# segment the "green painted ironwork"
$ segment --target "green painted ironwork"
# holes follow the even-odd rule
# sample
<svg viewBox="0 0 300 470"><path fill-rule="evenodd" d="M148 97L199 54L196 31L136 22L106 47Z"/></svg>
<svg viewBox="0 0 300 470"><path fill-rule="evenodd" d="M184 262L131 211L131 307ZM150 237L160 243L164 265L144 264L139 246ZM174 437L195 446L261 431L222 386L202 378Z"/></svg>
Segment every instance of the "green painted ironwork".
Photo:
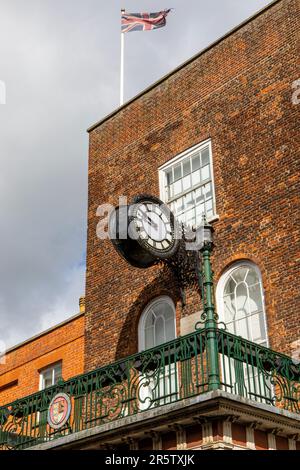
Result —
<svg viewBox="0 0 300 470"><path fill-rule="evenodd" d="M291 358L217 328L210 326L156 347L128 357L88 373L76 377L34 394L11 403L0 408L0 449L23 449L115 420L123 418L190 397L204 393L216 388L216 375L218 380L218 388L252 400L300 413L300 366L295 364ZM51 429L47 421L47 414L50 402L58 392L65 392L71 397L72 407L71 417L65 427L57 431ZM212 359L217 362L218 374L210 369L216 366ZM212 356L211 346L212 340L215 342Z"/></svg>
<svg viewBox="0 0 300 470"><path fill-rule="evenodd" d="M220 375L218 355L217 344L217 315L215 311L213 288L213 274L211 266L211 259L212 244L208 243L205 243L202 249L202 261L203 265L202 269L203 275L203 301L204 311L202 316L207 334L208 362L209 361L208 367L209 373L209 378L208 376L210 390L215 390L220 388Z"/></svg>

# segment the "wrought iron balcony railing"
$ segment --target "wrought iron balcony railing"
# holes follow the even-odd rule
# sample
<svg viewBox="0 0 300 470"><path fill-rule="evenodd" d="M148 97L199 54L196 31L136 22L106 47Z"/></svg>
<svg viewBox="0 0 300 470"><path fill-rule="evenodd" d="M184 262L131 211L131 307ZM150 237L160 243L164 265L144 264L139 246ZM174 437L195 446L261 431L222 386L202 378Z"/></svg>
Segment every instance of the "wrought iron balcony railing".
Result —
<svg viewBox="0 0 300 470"><path fill-rule="evenodd" d="M206 328L151 349L120 360L114 363L66 381L60 381L57 385L16 401L0 408L0 449L23 449L96 426L173 402L204 393L210 390L210 356L208 352L212 330ZM217 375L220 389L260 402L286 409L300 414L300 366L295 364L291 358L226 332L225 330L213 329L218 359ZM59 430L53 430L48 423L48 410L51 400L59 391L68 394L71 400L72 410L66 426ZM214 367L214 378L217 372Z"/></svg>

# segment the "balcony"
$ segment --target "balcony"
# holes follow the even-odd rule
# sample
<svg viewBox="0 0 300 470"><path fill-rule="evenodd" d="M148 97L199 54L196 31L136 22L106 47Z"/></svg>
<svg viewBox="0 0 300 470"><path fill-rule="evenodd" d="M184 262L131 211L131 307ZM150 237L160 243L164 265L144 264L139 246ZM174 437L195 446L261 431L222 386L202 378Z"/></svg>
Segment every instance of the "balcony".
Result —
<svg viewBox="0 0 300 470"><path fill-rule="evenodd" d="M300 415L300 365L295 364L291 358L217 328L204 328L154 348L128 357L88 373L73 378L67 381L60 381L57 385L6 405L0 408L0 449L24 449L58 439L118 420L123 419L152 410L177 402L184 403L187 399L208 393L212 390L219 390L258 403ZM70 397L72 406L70 416L64 427L58 430L51 428L48 423L48 411L51 400L59 392L65 393ZM213 356L216 360L214 368L212 362ZM210 354L213 347L214 355Z"/></svg>

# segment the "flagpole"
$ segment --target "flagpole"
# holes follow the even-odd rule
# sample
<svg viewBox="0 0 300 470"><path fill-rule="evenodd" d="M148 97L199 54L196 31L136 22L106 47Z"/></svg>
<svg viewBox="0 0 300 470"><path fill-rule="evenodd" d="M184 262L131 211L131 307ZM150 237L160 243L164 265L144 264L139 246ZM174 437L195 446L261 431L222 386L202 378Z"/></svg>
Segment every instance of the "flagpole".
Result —
<svg viewBox="0 0 300 470"><path fill-rule="evenodd" d="M120 106L122 106L124 102L124 34L121 29L121 58L120 77ZM121 18L124 13L125 13L125 9L121 9Z"/></svg>

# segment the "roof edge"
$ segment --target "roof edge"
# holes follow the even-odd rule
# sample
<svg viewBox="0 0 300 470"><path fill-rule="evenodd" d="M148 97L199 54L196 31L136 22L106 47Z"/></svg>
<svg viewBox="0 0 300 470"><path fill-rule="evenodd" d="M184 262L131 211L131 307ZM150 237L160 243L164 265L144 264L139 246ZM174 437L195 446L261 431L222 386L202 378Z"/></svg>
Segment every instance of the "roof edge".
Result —
<svg viewBox="0 0 300 470"><path fill-rule="evenodd" d="M76 314L57 324L21 342L9 348L5 351L4 350L4 355L6 355L11 352L47 334L67 324L80 317L85 315L85 313L84 312L80 312Z"/></svg>
<svg viewBox="0 0 300 470"><path fill-rule="evenodd" d="M89 133L117 114L138 99L142 96L147 93L186 66L214 47L228 37L259 16L266 11L283 0L274 0L264 7L260 9L252 15L229 31L196 54L191 57L187 60L165 75L143 90L121 106L117 108L102 119L97 122L88 128L87 131Z"/></svg>

